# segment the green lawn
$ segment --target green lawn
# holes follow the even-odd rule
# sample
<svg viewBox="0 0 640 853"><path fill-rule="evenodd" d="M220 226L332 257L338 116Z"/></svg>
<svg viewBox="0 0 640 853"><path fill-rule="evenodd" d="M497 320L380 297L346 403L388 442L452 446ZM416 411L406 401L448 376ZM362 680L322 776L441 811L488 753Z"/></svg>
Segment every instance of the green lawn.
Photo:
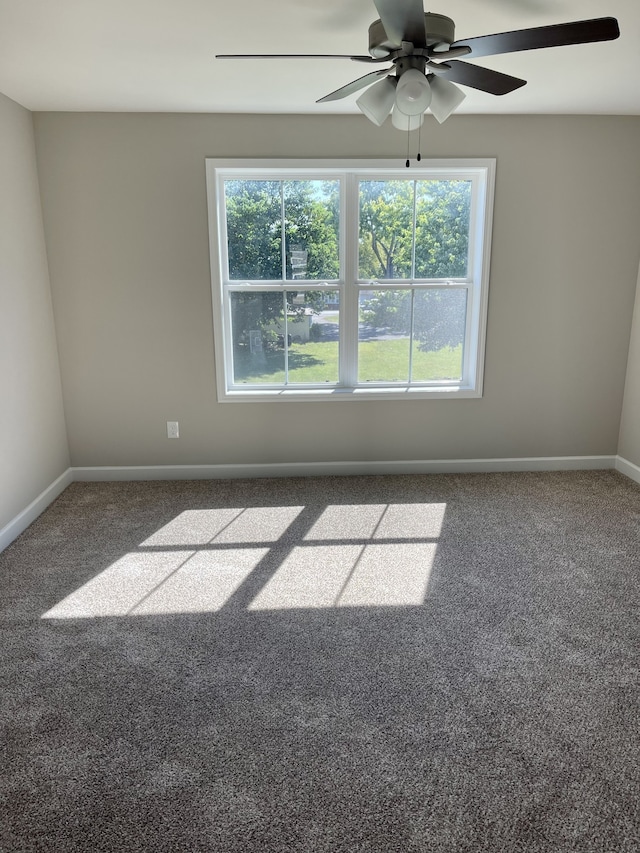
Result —
<svg viewBox="0 0 640 853"><path fill-rule="evenodd" d="M359 381L406 381L408 377L409 357L409 339L382 340L361 341L359 347ZM292 344L289 349L289 383L336 383L338 378L338 342L308 342ZM459 379L461 372L462 346L452 348L446 347L434 352L422 352L414 345L413 360L413 379L419 381ZM235 382L251 384L283 383L285 379L284 360L284 350L276 350L256 357L245 354L235 355Z"/></svg>
<svg viewBox="0 0 640 853"><path fill-rule="evenodd" d="M373 381L407 381L409 366L409 339L378 340L359 342L359 364L358 377L360 382ZM434 352L423 352L414 344L412 362L412 381L426 381L450 379L459 379L461 374L462 345L455 348L446 347Z"/></svg>

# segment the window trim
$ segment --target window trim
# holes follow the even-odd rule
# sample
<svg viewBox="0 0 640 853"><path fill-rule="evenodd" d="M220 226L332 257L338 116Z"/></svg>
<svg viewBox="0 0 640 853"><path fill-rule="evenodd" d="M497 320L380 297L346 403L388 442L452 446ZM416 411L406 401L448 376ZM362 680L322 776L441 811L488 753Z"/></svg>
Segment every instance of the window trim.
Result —
<svg viewBox="0 0 640 853"><path fill-rule="evenodd" d="M216 385L218 402L244 402L380 400L419 399L466 399L483 397L483 387L496 164L495 158L428 159L413 165L410 171L397 166L397 159L231 159L205 158L208 213ZM473 177L475 183L470 228L470 257L472 265L469 275L468 293L472 298L471 310L467 312L463 374L468 378L467 383L406 386L381 383L369 386L348 387L331 385L325 388L300 384L293 387L266 388L262 386L230 386L226 365L232 365L231 338L226 332L230 325L230 306L229 293L233 291L233 282L225 287L223 271L227 268L226 226L223 204L223 181L235 178L286 180L305 179L344 179L347 191L341 193L340 212L340 279L327 282L325 289L346 290L351 283L360 292L366 282L357 278L357 248L352 244L358 239L346 222L358 221L358 212L352 209L354 195L352 183L375 174L375 179L423 178L435 170L441 179ZM287 280L251 285L251 291L287 289L296 282ZM376 289L401 289L413 286L409 279L376 282ZM319 289L316 283L299 283L298 289ZM341 335L346 327L341 316ZM449 285L455 287L455 279Z"/></svg>

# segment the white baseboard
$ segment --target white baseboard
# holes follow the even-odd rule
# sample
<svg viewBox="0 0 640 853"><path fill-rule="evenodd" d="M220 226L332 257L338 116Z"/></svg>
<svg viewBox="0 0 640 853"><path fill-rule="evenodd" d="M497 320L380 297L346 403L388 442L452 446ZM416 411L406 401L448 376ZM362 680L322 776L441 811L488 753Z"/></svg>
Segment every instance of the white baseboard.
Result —
<svg viewBox="0 0 640 853"><path fill-rule="evenodd" d="M34 500L0 531L0 553L22 533L74 480L73 470L69 468L61 475Z"/></svg>
<svg viewBox="0 0 640 853"><path fill-rule="evenodd" d="M616 465L616 456L586 456L582 457L553 457L452 460L432 460L290 463L196 465L74 467L74 481L186 480L191 479L214 479L340 475L367 475L441 473L479 473L494 472L611 469Z"/></svg>
<svg viewBox="0 0 640 853"><path fill-rule="evenodd" d="M640 484L640 467L623 458L624 457L617 456L616 458L615 469L619 472Z"/></svg>

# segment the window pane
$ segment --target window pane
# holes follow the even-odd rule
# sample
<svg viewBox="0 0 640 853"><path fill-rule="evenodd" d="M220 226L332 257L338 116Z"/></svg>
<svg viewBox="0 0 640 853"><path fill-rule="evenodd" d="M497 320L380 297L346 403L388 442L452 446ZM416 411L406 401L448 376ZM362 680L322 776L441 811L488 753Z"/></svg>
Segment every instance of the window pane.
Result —
<svg viewBox="0 0 640 853"><path fill-rule="evenodd" d="M292 293L293 298L288 304L287 330L288 354L288 379L290 383L337 383L339 377L338 366L339 342L339 291Z"/></svg>
<svg viewBox="0 0 640 853"><path fill-rule="evenodd" d="M414 182L407 180L387 180L383 181L361 181L359 187L359 278L365 280L406 279L411 277L413 227L413 204Z"/></svg>
<svg viewBox="0 0 640 853"><path fill-rule="evenodd" d="M429 180L417 182L416 197L416 247L415 258L416 278L463 278L467 276L469 241L469 230L472 182L467 180L455 180L447 181Z"/></svg>
<svg viewBox="0 0 640 853"><path fill-rule="evenodd" d="M465 289L434 288L426 290L416 289L414 299L412 358L412 381L449 380L460 380L462 376L463 356L463 345L465 332L467 293Z"/></svg>
<svg viewBox="0 0 640 853"><path fill-rule="evenodd" d="M281 181L229 180L224 182L225 192L229 278L233 280L263 280L282 279L282 256Z"/></svg>
<svg viewBox="0 0 640 853"><path fill-rule="evenodd" d="M255 384L283 383L285 378L284 293L280 292L257 293L235 292L231 293L231 308L234 384Z"/></svg>
<svg viewBox="0 0 640 853"><path fill-rule="evenodd" d="M361 292L359 298L358 361L358 378L359 382L398 381L407 382L409 378L411 290L377 290Z"/></svg>
<svg viewBox="0 0 640 853"><path fill-rule="evenodd" d="M290 280L335 280L339 278L339 181L308 180L304 181L285 181L284 187L285 233L287 255L286 278Z"/></svg>

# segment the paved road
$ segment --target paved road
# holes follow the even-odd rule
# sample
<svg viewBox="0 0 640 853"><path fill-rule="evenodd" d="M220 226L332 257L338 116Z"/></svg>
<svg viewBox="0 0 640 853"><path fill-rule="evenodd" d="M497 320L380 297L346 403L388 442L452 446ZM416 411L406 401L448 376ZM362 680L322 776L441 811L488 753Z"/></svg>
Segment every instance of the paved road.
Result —
<svg viewBox="0 0 640 853"><path fill-rule="evenodd" d="M377 328L362 324L360 324L359 331L359 340L382 340L399 339L403 338L408 339L409 334L399 334L389 333L385 328ZM322 325L322 340L327 341L334 341L339 339L339 325L332 319L336 312L332 312L331 319L324 319L323 313L313 316L313 324L318 324Z"/></svg>

